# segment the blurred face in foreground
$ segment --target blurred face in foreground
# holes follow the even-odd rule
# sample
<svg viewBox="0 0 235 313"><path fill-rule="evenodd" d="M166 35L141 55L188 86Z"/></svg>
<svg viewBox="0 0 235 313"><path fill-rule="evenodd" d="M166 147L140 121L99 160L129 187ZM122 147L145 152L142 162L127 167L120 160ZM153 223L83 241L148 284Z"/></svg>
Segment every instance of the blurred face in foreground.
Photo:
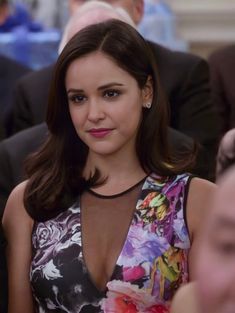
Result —
<svg viewBox="0 0 235 313"><path fill-rule="evenodd" d="M229 174L222 180L212 205L207 221L204 226L204 230L202 233L200 248L200 252L198 256L198 262L196 271L198 279L198 290L201 306L201 313L235 313L235 169L233 172Z"/></svg>

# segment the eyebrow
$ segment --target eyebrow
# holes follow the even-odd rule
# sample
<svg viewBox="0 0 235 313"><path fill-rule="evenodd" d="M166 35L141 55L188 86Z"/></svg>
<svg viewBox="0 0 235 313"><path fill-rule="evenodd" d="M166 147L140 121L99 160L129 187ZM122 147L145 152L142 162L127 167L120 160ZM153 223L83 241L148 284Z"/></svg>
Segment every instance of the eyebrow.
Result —
<svg viewBox="0 0 235 313"><path fill-rule="evenodd" d="M113 82L99 87L98 86L98 90L104 90L104 89L116 86L124 86L124 85L120 83Z"/></svg>
<svg viewBox="0 0 235 313"><path fill-rule="evenodd" d="M118 86L123 87L124 85L120 83L113 82L105 85L101 85L103 86L98 87L98 90L102 90L112 87ZM79 89L72 88L68 90L67 93L83 92L85 91L81 89Z"/></svg>

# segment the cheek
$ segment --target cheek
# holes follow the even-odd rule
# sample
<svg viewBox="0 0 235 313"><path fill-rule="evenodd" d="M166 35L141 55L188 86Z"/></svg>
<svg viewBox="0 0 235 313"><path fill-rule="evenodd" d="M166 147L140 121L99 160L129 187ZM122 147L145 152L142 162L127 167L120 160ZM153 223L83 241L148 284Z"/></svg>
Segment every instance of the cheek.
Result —
<svg viewBox="0 0 235 313"><path fill-rule="evenodd" d="M196 265L196 276L198 283L199 289L198 287L198 292L200 303L203 309L202 312L212 313L213 312L212 308L215 307L218 299L218 286L219 278L217 274L218 270L222 267L220 265L218 269L218 262L216 262L216 257L213 252L208 246L210 245L202 244L200 248L200 252L198 253L198 257Z"/></svg>
<svg viewBox="0 0 235 313"><path fill-rule="evenodd" d="M199 285L198 292L199 298L202 309L202 312L211 313L219 312L222 313L221 309L228 300L230 291L233 287L233 279L235 276L234 262L231 262L212 251L206 250L198 261L196 272L197 273L198 287Z"/></svg>
<svg viewBox="0 0 235 313"><path fill-rule="evenodd" d="M220 291L218 293L218 288L219 278L217 275L218 268L217 267L214 263L208 263L210 262L209 258L208 261L206 260L202 263L200 265L199 269L197 273L198 285L199 286L198 290L199 300L201 305L203 309L202 312L212 313L216 307L217 306L218 298Z"/></svg>
<svg viewBox="0 0 235 313"><path fill-rule="evenodd" d="M142 116L142 109L140 110L135 107L136 108L134 108L128 112L124 113L121 113L119 120L123 126L122 128L123 132L128 133L136 133L136 132L138 129L141 122Z"/></svg>
<svg viewBox="0 0 235 313"><path fill-rule="evenodd" d="M79 111L75 108L69 108L69 110L72 122L75 128L76 129L77 129L82 125L84 117L83 116L82 112L77 112Z"/></svg>

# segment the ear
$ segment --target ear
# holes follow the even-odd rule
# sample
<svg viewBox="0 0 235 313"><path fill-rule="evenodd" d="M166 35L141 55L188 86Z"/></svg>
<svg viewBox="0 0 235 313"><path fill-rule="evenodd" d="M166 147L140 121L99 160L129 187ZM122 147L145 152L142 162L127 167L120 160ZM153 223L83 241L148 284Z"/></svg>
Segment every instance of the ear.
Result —
<svg viewBox="0 0 235 313"><path fill-rule="evenodd" d="M153 99L153 81L151 76L148 76L147 81L145 85L142 90L142 100L143 106L144 108L147 103L152 103Z"/></svg>
<svg viewBox="0 0 235 313"><path fill-rule="evenodd" d="M138 25L141 21L143 17L144 13L144 0L132 0L134 3L133 18L136 25Z"/></svg>

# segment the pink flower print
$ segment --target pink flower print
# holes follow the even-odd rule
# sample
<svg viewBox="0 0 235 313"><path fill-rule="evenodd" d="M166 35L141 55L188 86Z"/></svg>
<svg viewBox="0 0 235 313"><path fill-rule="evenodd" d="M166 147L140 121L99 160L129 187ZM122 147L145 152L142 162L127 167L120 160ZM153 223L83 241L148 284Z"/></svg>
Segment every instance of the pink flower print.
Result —
<svg viewBox="0 0 235 313"><path fill-rule="evenodd" d="M145 269L143 267L139 266L134 266L132 267L127 267L123 268L123 275L124 281L134 281L139 279L145 276Z"/></svg>
<svg viewBox="0 0 235 313"><path fill-rule="evenodd" d="M101 300L100 304L102 309L104 313L112 313L116 312L121 313L164 313L169 311L163 311L164 306L160 303L161 304L156 304L156 298L147 292L147 290L141 289L136 285L132 285L132 284L128 282L124 282L117 280L113 280L107 284L108 290L107 297ZM158 307L159 311L155 311Z"/></svg>
<svg viewBox="0 0 235 313"><path fill-rule="evenodd" d="M148 308L146 313L169 313L169 308L166 306L161 304L157 304L153 306L149 308Z"/></svg>
<svg viewBox="0 0 235 313"><path fill-rule="evenodd" d="M125 296L121 294L115 298L111 298L108 302L107 301L105 307L101 306L104 311L104 313L112 313L116 312L121 313L138 313L138 311L135 304L133 303L131 298L127 296Z"/></svg>

